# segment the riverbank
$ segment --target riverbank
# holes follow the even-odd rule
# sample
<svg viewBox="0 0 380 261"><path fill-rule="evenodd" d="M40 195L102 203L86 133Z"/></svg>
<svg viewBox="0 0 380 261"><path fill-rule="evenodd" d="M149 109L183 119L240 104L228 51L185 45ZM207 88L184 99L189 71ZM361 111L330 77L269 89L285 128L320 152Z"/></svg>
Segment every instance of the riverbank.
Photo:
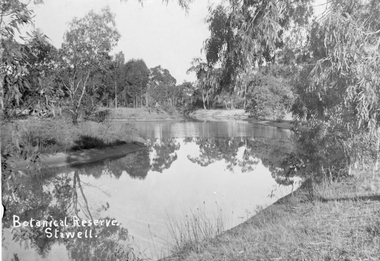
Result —
<svg viewBox="0 0 380 261"><path fill-rule="evenodd" d="M113 121L123 121L127 120L132 121L171 121L182 120L185 118L179 112L174 109L170 112L166 112L163 108L159 107L150 108L146 107L138 108L125 108L122 107L118 108L102 108L101 110L109 110L109 119Z"/></svg>
<svg viewBox="0 0 380 261"><path fill-rule="evenodd" d="M91 149L74 151L63 153L65 152L60 152L53 154L43 154L39 155L38 167L42 169L52 168L73 167L84 164L87 164L109 159L122 157L130 153L136 152L146 147L144 144L140 142L132 141L134 142L126 142L116 145L110 146L100 149ZM27 169L30 164L30 161L17 159L14 161L9 161L12 165L13 170L23 170Z"/></svg>
<svg viewBox="0 0 380 261"><path fill-rule="evenodd" d="M291 116L287 115L284 120L279 121L271 120L256 120L249 117L249 113L246 113L243 109L223 110L218 109L214 110L209 110L201 109L193 112L188 115L195 119L202 121L242 121L270 126L287 129L291 129L293 126Z"/></svg>
<svg viewBox="0 0 380 261"><path fill-rule="evenodd" d="M258 120L249 118L249 113L247 113L242 109L225 110L223 109L212 109L208 110L202 109L198 109L198 110L191 112L188 116L196 120L203 121L242 121L276 127L286 129L290 129L293 127L291 115L287 114L284 120L277 121L273 120ZM159 107L156 108L108 108L109 112L109 119L113 121L123 121L127 120L134 121L176 121L185 120L184 116L174 109L170 114Z"/></svg>
<svg viewBox="0 0 380 261"><path fill-rule="evenodd" d="M378 260L380 253L380 177L378 176L373 181L371 172L361 172L341 182L314 184L308 179L297 191L281 199L240 225L215 238L210 239L197 245L186 245L181 251L174 253L169 257L161 260L165 261L182 260Z"/></svg>
<svg viewBox="0 0 380 261"><path fill-rule="evenodd" d="M133 124L129 122L117 123L107 121L102 123L87 121L81 122L77 125L73 125L70 120L63 117L59 118L39 119L31 118L2 123L1 128L1 148L3 156L9 154L7 161L13 169L25 169L30 163L40 168L70 166L77 164L83 164L103 160L107 158L118 157L137 150L142 147L145 140L138 136L136 132Z"/></svg>

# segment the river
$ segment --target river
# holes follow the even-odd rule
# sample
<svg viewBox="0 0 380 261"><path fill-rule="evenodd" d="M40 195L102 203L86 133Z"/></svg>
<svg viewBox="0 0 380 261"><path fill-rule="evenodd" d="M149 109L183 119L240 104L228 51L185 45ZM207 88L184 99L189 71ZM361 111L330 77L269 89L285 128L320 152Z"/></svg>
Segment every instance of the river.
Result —
<svg viewBox="0 0 380 261"><path fill-rule="evenodd" d="M21 186L11 202L7 202L7 214L3 221L3 260L34 260L112 260L116 253L127 251L131 247L135 253L154 260L168 254L174 241L176 230L180 226L193 222L194 218L209 227L226 230L243 222L253 215L255 211L270 204L291 191L291 186L279 186L281 179L275 171L280 163L281 157L292 149L292 135L290 131L272 127L241 122L136 122L137 133L147 141L146 148L121 158L86 165L79 168L64 169L41 177L35 177ZM59 221L53 228L43 225L42 221ZM95 226L79 222L100 222ZM32 223L24 224L20 221L32 219ZM77 233L71 238L69 233Z"/></svg>

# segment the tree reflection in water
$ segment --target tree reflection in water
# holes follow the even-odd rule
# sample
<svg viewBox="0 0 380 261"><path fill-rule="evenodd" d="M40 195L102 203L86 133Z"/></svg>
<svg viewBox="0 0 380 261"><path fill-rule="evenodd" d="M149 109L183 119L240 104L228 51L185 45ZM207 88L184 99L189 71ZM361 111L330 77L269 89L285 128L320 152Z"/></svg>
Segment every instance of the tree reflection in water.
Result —
<svg viewBox="0 0 380 261"><path fill-rule="evenodd" d="M166 169L170 168L171 165L177 158L176 150L177 152L180 148L180 145L177 139L173 138L169 138L165 139L155 139L154 141L150 140L149 140L147 144L150 148L151 153L153 153L152 166L151 170L156 171L162 173L163 170Z"/></svg>
<svg viewBox="0 0 380 261"><path fill-rule="evenodd" d="M66 248L71 260L138 260L132 250L133 249L129 241L127 229L119 226L111 225L94 225L94 218L84 191L80 175L87 174L84 169L74 171L70 173L58 174L51 178L47 179L41 179L36 177L26 178L13 190L8 190L3 187L3 193L2 197L6 210L3 220L3 229L12 229L13 241L20 242L24 242L24 246L33 248L42 257L46 257L54 244L64 244ZM34 220L32 225L25 226L13 227L13 215L19 216L19 222ZM77 216L81 220L87 221L91 220L93 224L90 226L74 226L73 220L73 216ZM50 224L47 226L37 225L36 221L53 221L64 222L65 218L68 222L62 226L61 224ZM62 238L60 233L67 235L68 232L76 236L72 236ZM15 253L13 260L22 260ZM105 220L113 221L112 217L108 217ZM78 232L82 232L81 239L78 235ZM3 243L3 251L7 251Z"/></svg>
<svg viewBox="0 0 380 261"><path fill-rule="evenodd" d="M148 172L151 168L149 154L149 150L146 148L136 152L128 154L122 157L100 161L96 163L88 164L76 167L81 167L86 175L91 175L95 177L95 178L99 178L103 175L108 174L118 178L121 176L123 171L126 171L130 177L143 180L147 176Z"/></svg>
<svg viewBox="0 0 380 261"><path fill-rule="evenodd" d="M179 139L174 138L160 139L148 141L146 149L118 158L58 171L48 170L41 174L25 177L16 184L10 188L3 186L3 203L7 210L3 222L3 229L12 229L12 235L15 241L26 242L42 257L46 257L54 244L63 244L72 260L136 260L128 234L127 229L119 226L93 226L87 227L61 226L52 226L52 233L56 230L63 233L90 230L98 238L46 238L46 227L31 226L12 228L13 215L19 216L21 221L28 221L32 218L36 220L62 220L78 216L85 220L94 220L100 210L93 210L89 207L93 202L86 195L84 187L88 185L81 182L81 176L92 176L99 179L102 175L109 175L118 179L125 171L131 178L145 180L150 170L162 173L165 169L169 169L178 158L177 154L182 144L193 143L198 147L199 154L195 156L187 156L188 160L201 166L205 167L218 161L226 162L226 169L232 172L252 172L260 162L271 171L273 177L279 184L288 185L292 171L288 165L293 163L288 160L283 160L284 155L293 151L293 145L290 139L270 139L255 137L211 138L203 138L199 137ZM107 210L107 203L101 210ZM112 216L106 218L112 221Z"/></svg>
<svg viewBox="0 0 380 261"><path fill-rule="evenodd" d="M283 160L284 156L292 152L294 147L292 141L289 139L274 139L245 137L223 138L201 138L188 138L184 139L185 144L193 142L199 146L199 156L195 157L188 155L188 159L194 163L198 164L205 167L217 161L224 161L226 164L226 169L233 172L236 167L243 173L253 171L260 162L271 171L273 177L277 180L279 184L287 185L289 174L285 171L286 167L286 162ZM238 153L241 148L242 153L239 157Z"/></svg>

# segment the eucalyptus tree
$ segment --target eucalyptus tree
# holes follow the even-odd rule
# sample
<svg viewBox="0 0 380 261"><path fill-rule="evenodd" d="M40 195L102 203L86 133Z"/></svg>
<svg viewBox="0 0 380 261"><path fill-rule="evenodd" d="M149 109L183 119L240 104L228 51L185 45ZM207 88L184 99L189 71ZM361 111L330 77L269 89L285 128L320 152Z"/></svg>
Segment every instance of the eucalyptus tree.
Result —
<svg viewBox="0 0 380 261"><path fill-rule="evenodd" d="M310 33L310 60L314 65L306 68L307 84L300 93L301 102L309 117L311 127L315 128L322 125L326 127L322 131L332 135L344 152L347 164L352 165L357 161L363 161L363 150L371 149L374 155L373 159L374 163L373 174L378 170L380 139L380 90L379 85L380 55L379 50L380 40L380 3L374 0L352 1L332 0L327 11L314 25Z"/></svg>
<svg viewBox="0 0 380 261"><path fill-rule="evenodd" d="M220 90L220 84L219 80L222 72L220 68L214 68L210 64L203 61L199 58L195 58L192 62L192 66L188 69L187 73L195 72L197 79L196 86L201 93L204 110L208 108L206 107L210 107L210 100L213 95Z"/></svg>
<svg viewBox="0 0 380 261"><path fill-rule="evenodd" d="M139 99L142 106L142 96L146 93L149 80L149 70L145 63L142 59L131 59L125 64L124 69L124 78L127 85L126 88L127 92L133 99L133 104L135 108L138 107L138 103Z"/></svg>
<svg viewBox="0 0 380 261"><path fill-rule="evenodd" d="M62 71L61 83L69 99L70 109L73 123L77 124L80 111L82 108L84 100L89 93L94 91L95 85L90 83L91 76L99 71L106 71L108 62L110 58L109 52L117 43L120 37L115 25L115 15L111 13L109 7L102 9L100 13L96 13L92 10L82 18L74 18L70 24L68 29L64 37L64 41L60 50L61 58L60 64Z"/></svg>
<svg viewBox="0 0 380 261"><path fill-rule="evenodd" d="M113 79L114 83L114 102L116 109L118 105L118 96L122 87L123 87L123 79L122 70L125 63L125 59L124 54L123 52L118 52L120 53L115 54L114 59L112 65L112 70L111 75Z"/></svg>
<svg viewBox="0 0 380 261"><path fill-rule="evenodd" d="M160 66L155 67L150 69L150 76L147 95L149 104L152 105L153 103L157 104L164 105L168 104L173 105L173 99L172 94L174 93L172 89L176 87L176 80L170 73L170 71Z"/></svg>
<svg viewBox="0 0 380 261"><path fill-rule="evenodd" d="M40 29L32 31L30 39L28 39L25 45L26 62L27 61L26 67L28 74L24 76L30 87L22 96L24 105L31 108L36 107L36 106L54 116L59 109L60 105L60 100L63 96L63 93L61 89L56 87L57 69L57 60L58 50L50 43L48 38Z"/></svg>
<svg viewBox="0 0 380 261"><path fill-rule="evenodd" d="M275 63L278 51L286 45L285 38L285 33L298 26L303 26L307 24L312 13L311 0L301 1L278 0L246 1L240 0L236 1L232 0L226 4L222 4L209 9L209 16L206 21L209 23L209 29L212 35L206 40L204 48L206 53L207 63L210 66L218 65L221 69L219 80L220 87L230 92L237 91L239 87L236 83L240 75L248 73L254 69L269 63Z"/></svg>
<svg viewBox="0 0 380 261"><path fill-rule="evenodd" d="M9 107L15 105L19 105L22 100L23 92L27 90L30 86L25 77L28 73L26 66L27 64L24 44L22 44L23 36L20 31L23 26L33 23L32 22L33 11L24 2L17 0L2 0L0 3L0 60L0 92L1 114L7 114ZM42 1L33 1L36 3L40 3Z"/></svg>

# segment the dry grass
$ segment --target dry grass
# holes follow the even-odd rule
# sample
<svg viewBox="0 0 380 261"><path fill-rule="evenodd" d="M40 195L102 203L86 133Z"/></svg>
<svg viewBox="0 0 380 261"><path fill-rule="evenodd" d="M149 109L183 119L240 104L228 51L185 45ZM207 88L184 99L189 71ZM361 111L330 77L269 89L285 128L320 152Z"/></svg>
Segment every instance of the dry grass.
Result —
<svg viewBox="0 0 380 261"><path fill-rule="evenodd" d="M314 194L318 200L311 200L310 193L307 188L303 188L299 191L264 210L243 224L215 238L210 239L202 243L201 247L194 249L189 248L178 251L175 255L165 260L379 260L380 254L380 178L371 181L367 179L372 175L367 173L361 173L340 183L324 183L314 186Z"/></svg>

